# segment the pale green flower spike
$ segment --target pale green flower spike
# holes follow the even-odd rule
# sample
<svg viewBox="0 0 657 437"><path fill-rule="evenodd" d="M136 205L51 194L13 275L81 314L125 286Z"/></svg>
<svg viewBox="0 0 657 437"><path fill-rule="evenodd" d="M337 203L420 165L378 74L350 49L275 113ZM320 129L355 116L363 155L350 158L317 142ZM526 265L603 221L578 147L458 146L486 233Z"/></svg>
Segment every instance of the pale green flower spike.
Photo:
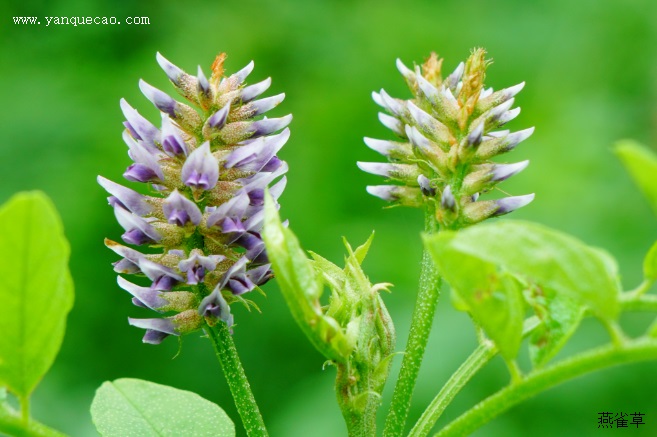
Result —
<svg viewBox="0 0 657 437"><path fill-rule="evenodd" d="M441 75L442 60L433 53L423 65L411 71L398 59L397 66L415 97L408 100L393 99L383 90L373 93L373 98L387 113L379 113L379 120L399 137L400 142L365 138L367 146L388 158L389 163L358 162L358 166L366 172L385 177L395 185L367 186L368 193L398 205L419 207L424 206L435 212L436 219L443 229L458 229L492 217L508 213L531 202L535 195L513 196L495 200L479 200L479 195L491 190L500 182L523 170L530 162L524 161L512 164L492 163L490 159L511 150L533 133L534 127L513 133L506 130L496 130L519 115L520 108L511 109L515 95L523 88L524 83L495 92L492 88L484 89L485 70L489 64L483 49L475 49L465 64L461 62L454 72L444 79Z"/></svg>

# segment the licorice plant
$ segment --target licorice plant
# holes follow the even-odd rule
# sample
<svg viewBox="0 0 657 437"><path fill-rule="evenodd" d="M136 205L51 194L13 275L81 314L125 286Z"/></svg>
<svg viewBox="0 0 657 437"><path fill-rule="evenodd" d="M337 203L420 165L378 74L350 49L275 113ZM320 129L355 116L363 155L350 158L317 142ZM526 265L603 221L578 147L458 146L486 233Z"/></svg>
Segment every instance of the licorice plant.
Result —
<svg viewBox="0 0 657 437"><path fill-rule="evenodd" d="M534 223L498 218L534 201L534 194L510 196L498 189L498 184L526 168L529 160L506 163L506 155L533 133L533 128L513 132L502 128L520 113L513 100L525 83L495 91L483 85L490 62L483 49L477 49L450 74L442 78L442 60L432 53L423 64L409 68L398 60L396 65L411 91L408 99L393 98L383 90L373 93L374 102L385 110L378 117L396 139L365 139L365 144L388 162L358 162L359 169L385 178L385 184L367 186L366 191L393 206L419 207L424 212L423 252L416 303L405 348L398 348L396 327L381 294L393 284L372 282L361 266L373 243L373 235L355 248L345 240L344 268L313 252L306 253L294 233L280 217L278 200L285 188L288 165L277 156L290 136L291 115L273 119L261 115L281 104L285 95L260 97L270 87L270 78L247 86L253 63L231 75L224 74L225 54L215 58L207 78L200 67L194 77L157 54L157 60L181 98L177 100L141 80L140 89L162 114L156 126L125 101L120 101L125 118L123 138L133 163L124 171L126 186L98 175L98 183L109 193L108 202L123 232L123 244L106 238L105 245L120 257L113 264L119 287L131 294L133 304L156 312L157 318L128 318L128 324L144 330L143 342L156 345L194 332L208 338L220 363L247 436L268 435L232 338L241 333L230 308L236 303L258 308L250 293L274 278L299 328L336 373L335 393L349 437L376 437L377 416L394 359L402 360L382 433L386 437L427 437L460 390L498 354L509 369L509 383L434 432L440 437L468 435L513 406L556 385L587 373L625 363L657 359L657 319L641 335L628 335L619 318L632 311L657 312L657 298L649 292L657 280L657 242L644 257L643 280L635 289L623 291L616 260L608 253L561 232ZM0 266L0 329L0 433L18 436L62 437L61 433L33 420L30 411L30 396L56 356L74 298L68 265L69 247L54 205L42 193L21 193L0 208L0 249L11 255ZM99 434L108 437L152 435L235 436L235 425L222 409L196 394L140 380L126 378L104 383L95 395L90 412ZM443 385L415 423L407 424L412 397L432 327L442 284L449 284L452 305L470 316L479 345ZM638 144L625 140L614 149L657 212L657 156ZM595 318L608 333L609 343L554 360L587 316ZM640 427L645 414L633 413L632 426ZM517 359L522 351L529 356L528 365Z"/></svg>

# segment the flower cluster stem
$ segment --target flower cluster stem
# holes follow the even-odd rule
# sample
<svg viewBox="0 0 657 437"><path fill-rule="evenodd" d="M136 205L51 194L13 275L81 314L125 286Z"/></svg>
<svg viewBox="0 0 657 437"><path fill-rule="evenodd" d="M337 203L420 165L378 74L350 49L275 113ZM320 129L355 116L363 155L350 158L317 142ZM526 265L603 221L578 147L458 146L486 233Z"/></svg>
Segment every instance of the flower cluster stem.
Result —
<svg viewBox="0 0 657 437"><path fill-rule="evenodd" d="M223 322L218 322L216 326L211 328L206 328L206 331L214 347L218 359L221 365L235 403L237 409L242 421L245 429L249 437L266 437L268 434L262 417L241 363L231 334L227 325Z"/></svg>
<svg viewBox="0 0 657 437"><path fill-rule="evenodd" d="M429 252L425 249L423 253L418 296L413 314L409 335L398 379L394 391L392 401L383 432L384 437L398 437L403 433L409 410L413 392L432 326L440 290L441 281ZM433 211L428 208L425 212L425 232L434 233L438 231L438 225Z"/></svg>
<svg viewBox="0 0 657 437"><path fill-rule="evenodd" d="M515 405L537 394L562 383L587 373L606 368L627 363L651 360L657 360L657 340L641 338L618 345L611 344L582 353L545 368L536 370L529 374L521 381L507 386L485 399L450 423L434 437L443 437L469 435L477 429Z"/></svg>
<svg viewBox="0 0 657 437"><path fill-rule="evenodd" d="M448 380L427 408L409 434L409 437L422 437L427 436L446 408L465 385L490 359L496 355L497 351L492 342L488 341L478 346L475 350Z"/></svg>

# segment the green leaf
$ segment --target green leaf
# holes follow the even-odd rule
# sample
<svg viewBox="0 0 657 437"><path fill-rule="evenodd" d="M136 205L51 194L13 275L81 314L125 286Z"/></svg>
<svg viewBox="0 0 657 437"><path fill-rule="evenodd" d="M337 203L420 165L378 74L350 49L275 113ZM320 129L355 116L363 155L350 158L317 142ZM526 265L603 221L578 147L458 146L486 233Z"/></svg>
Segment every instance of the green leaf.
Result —
<svg viewBox="0 0 657 437"><path fill-rule="evenodd" d="M657 281L657 241L650 249L647 254L644 260L643 266L644 276L646 280L653 281Z"/></svg>
<svg viewBox="0 0 657 437"><path fill-rule="evenodd" d="M69 248L58 213L46 195L40 192L29 192L16 194L0 210L0 249L4 255L0 264L0 307L2 311L0 322L0 384L5 385L18 397L28 397L52 364L60 348L65 330L66 317L73 304L73 284L68 268Z"/></svg>
<svg viewBox="0 0 657 437"><path fill-rule="evenodd" d="M586 245L573 237L540 225L527 222L505 220L489 224L480 225L463 230L456 235L450 245L456 250L471 255L505 268L517 275L526 278L528 282L549 288L572 299L579 304L590 308L596 316L610 320L616 318L619 310L619 301L620 287L616 262L607 252Z"/></svg>
<svg viewBox="0 0 657 437"><path fill-rule="evenodd" d="M447 231L425 237L425 245L430 252L442 277L446 279L474 319L484 330L507 360L515 358L521 343L524 314L524 306L520 285L512 275L480 257L474 256L458 249L454 243L459 234Z"/></svg>
<svg viewBox="0 0 657 437"><path fill-rule="evenodd" d="M99 433L105 437L188 436L235 437L235 427L232 421L220 407L194 393L142 380L125 378L103 383L96 393L91 406L92 419Z"/></svg>
<svg viewBox="0 0 657 437"><path fill-rule="evenodd" d="M268 193L265 197L265 221L263 231L263 238L269 258L279 286L296 322L310 341L326 358L340 362L344 361L351 353L353 345L345 335L342 329L336 320L322 313L322 306L319 299L323 291L323 283L318 277L311 262L306 256L293 232L282 225L280 218L271 198Z"/></svg>
<svg viewBox="0 0 657 437"><path fill-rule="evenodd" d="M572 299L562 294L557 293L550 289L544 289L540 287L533 287L527 294L527 300L534 309L540 321L539 325L533 330L530 338L529 351L530 359L535 368L545 364L557 354L576 330L583 317L584 311L583 307Z"/></svg>
<svg viewBox="0 0 657 437"><path fill-rule="evenodd" d="M649 201L655 213L657 214L657 155L645 147L636 142L629 140L624 140L616 144L615 151L641 191Z"/></svg>

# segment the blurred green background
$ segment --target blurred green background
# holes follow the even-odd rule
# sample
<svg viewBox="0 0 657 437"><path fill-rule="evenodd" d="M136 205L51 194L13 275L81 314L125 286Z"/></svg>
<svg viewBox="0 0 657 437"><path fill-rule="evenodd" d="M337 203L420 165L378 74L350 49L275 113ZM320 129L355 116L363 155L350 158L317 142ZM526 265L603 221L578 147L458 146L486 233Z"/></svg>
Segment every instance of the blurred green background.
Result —
<svg viewBox="0 0 657 437"><path fill-rule="evenodd" d="M362 143L362 136L392 138L378 122L370 93L383 87L395 97L410 97L393 61L399 56L407 65L421 61L433 50L443 56L449 72L476 46L485 47L493 59L486 82L497 89L527 81L516 101L524 110L509 127L514 130L536 125L536 133L508 156L509 161L532 160L529 169L502 186L513 195L536 192L536 201L513 217L532 220L569 232L618 256L626 289L639 282L642 256L657 237L656 219L609 149L616 140L627 136L657 146L657 3L653 0L523 0L371 1L255 1L119 2L107 0L11 1L0 4L0 80L2 139L0 143L0 202L18 190L40 189L51 195L62 215L72 247L71 265L77 294L61 355L35 395L34 416L74 436L95 435L88 411L95 389L105 380L133 376L194 391L224 407L240 426L227 387L208 342L197 334L185 337L179 357L177 341L170 339L158 348L140 343L142 331L127 326L127 316L146 316L116 284L110 263L117 257L101 244L105 235L116 240L122 232L94 179L99 174L118 181L129 162L121 136L123 118L118 103L122 96L153 121L160 119L150 103L138 93L138 78L172 92L155 60L156 50L191 73L200 62L207 72L216 53L227 51L229 73L255 59L251 83L272 76L270 95L284 91L288 98L273 115L294 114L291 139L280 155L291 165L281 210L305 247L341 263L343 235L357 245L375 228L377 235L365 267L373 282L394 282L393 294L384 296L398 328L398 349L405 343L419 273L421 213L412 209L382 209L384 203L366 194L364 187L381 181L358 170L354 161L380 159ZM235 338L265 419L273 436L340 436L346 433L332 392L333 368L322 369L323 359L299 333L273 281L265 287L268 297L255 297L262 315L236 307ZM480 436L536 435L595 435L599 411L645 413L646 426L638 430L621 430L636 435L657 435L656 364L646 363L605 371L556 388L508 412L479 431ZM466 316L455 312L444 294L415 396L411 419L416 419L444 381L475 346L474 332ZM509 380L503 364L497 359L466 387L440 421L441 425ZM12 16L64 16L149 16L151 25L79 26L13 25ZM607 340L601 327L588 320L566 349L571 352ZM635 334L650 321L639 314L627 326ZM384 402L387 406L392 390L389 382Z"/></svg>

